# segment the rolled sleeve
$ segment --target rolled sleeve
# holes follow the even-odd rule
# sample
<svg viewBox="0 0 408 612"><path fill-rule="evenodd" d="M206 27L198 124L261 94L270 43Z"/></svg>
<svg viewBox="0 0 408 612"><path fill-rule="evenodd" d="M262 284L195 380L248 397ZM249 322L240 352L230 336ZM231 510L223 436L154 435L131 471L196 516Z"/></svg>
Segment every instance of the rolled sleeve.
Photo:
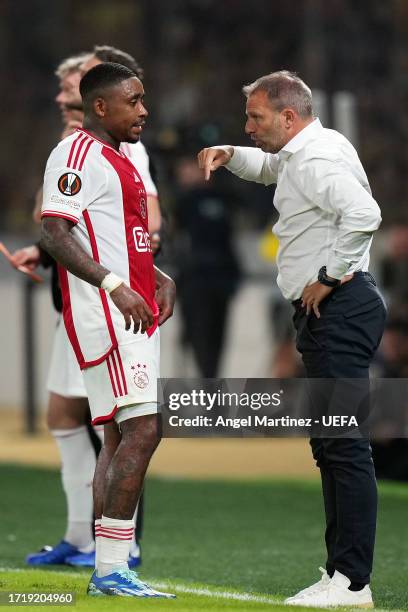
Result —
<svg viewBox="0 0 408 612"><path fill-rule="evenodd" d="M340 278L348 272L352 266L360 261L370 246L373 232L377 230L381 223L381 213L378 205L369 191L369 187L365 188L345 165L344 163L319 159L310 161L305 181L305 189L315 204L325 211L334 212L337 216L337 230L327 262L327 274L334 278Z"/></svg>
<svg viewBox="0 0 408 612"><path fill-rule="evenodd" d="M279 161L276 155L265 153L260 149L253 147L238 147L234 147L234 153L231 159L225 166L232 173L242 179L263 184L267 186L277 182L278 168ZM222 145L214 148L228 149L228 145Z"/></svg>

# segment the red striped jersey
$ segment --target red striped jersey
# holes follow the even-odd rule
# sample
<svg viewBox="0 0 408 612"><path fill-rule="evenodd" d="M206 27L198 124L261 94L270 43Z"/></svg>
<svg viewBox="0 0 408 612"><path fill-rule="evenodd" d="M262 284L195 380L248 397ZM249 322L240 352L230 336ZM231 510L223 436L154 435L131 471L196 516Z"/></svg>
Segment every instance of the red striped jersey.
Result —
<svg viewBox="0 0 408 612"><path fill-rule="evenodd" d="M135 166L142 179L148 196L158 197L158 194L156 186L151 176L149 168L149 158L146 150L142 142L138 141L137 143L121 143L120 147L120 151L126 155Z"/></svg>
<svg viewBox="0 0 408 612"><path fill-rule="evenodd" d="M42 217L49 216L61 217L73 222L72 235L94 260L119 276L145 299L155 315L155 323L147 332L150 336L157 327L158 309L155 299L155 279L148 227L148 216L145 185L137 168L124 153L90 135L86 130L80 129L59 143L48 159L44 177ZM106 292L78 278L60 266L60 281L63 298L63 313L66 329L81 369L101 363L120 343L135 339L124 328L124 318Z"/></svg>

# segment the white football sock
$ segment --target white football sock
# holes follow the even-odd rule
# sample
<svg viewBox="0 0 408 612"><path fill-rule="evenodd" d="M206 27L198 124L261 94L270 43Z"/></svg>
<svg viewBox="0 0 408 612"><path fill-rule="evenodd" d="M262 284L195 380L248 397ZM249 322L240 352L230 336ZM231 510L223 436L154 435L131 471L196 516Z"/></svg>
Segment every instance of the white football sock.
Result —
<svg viewBox="0 0 408 612"><path fill-rule="evenodd" d="M100 558L100 547L101 539L98 535L101 524L101 519L95 519L95 524L94 522L95 528L95 567L97 567L98 562Z"/></svg>
<svg viewBox="0 0 408 612"><path fill-rule="evenodd" d="M66 497L68 512L66 533L64 539L74 546L87 549L93 541L92 527L93 515L93 507L92 484L96 463L95 454L86 426L66 430L50 430L59 448L62 462L62 482Z"/></svg>
<svg viewBox="0 0 408 612"><path fill-rule="evenodd" d="M126 520L114 519L102 516L100 525L96 530L97 554L97 563L96 568L98 577L103 577L123 569L128 569L128 560L131 543L133 538L134 524L133 520Z"/></svg>
<svg viewBox="0 0 408 612"><path fill-rule="evenodd" d="M141 553L140 548L137 542L136 537L136 530L137 518L139 506L139 502L138 502L133 518L133 520L135 528L133 537L130 549L130 554L135 557L139 557Z"/></svg>

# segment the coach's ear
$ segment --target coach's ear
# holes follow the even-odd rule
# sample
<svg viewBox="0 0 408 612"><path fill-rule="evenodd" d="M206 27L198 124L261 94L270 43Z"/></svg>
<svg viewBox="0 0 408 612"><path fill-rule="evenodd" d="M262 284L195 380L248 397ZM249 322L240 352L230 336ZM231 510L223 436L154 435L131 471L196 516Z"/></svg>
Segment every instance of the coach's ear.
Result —
<svg viewBox="0 0 408 612"><path fill-rule="evenodd" d="M94 100L93 104L93 108L94 112L97 117L102 118L106 116L107 104L105 99L101 97L99 97Z"/></svg>

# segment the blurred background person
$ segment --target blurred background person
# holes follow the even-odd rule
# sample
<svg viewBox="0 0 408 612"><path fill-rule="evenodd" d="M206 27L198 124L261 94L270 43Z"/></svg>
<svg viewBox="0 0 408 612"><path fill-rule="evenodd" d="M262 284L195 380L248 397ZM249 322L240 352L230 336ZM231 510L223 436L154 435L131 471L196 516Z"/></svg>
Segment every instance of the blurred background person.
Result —
<svg viewBox="0 0 408 612"><path fill-rule="evenodd" d="M219 373L219 367L224 341L230 303L238 287L241 275L239 263L233 247L232 230L232 216L235 203L224 189L205 181L193 155L179 158L176 163L175 174L177 194L175 199L174 220L176 224L177 236L174 240L178 272L178 294L182 317L182 342L185 347L191 347L200 375L205 378L215 378Z"/></svg>
<svg viewBox="0 0 408 612"><path fill-rule="evenodd" d="M393 222L386 233L385 252L379 266L383 286L386 292L389 305L389 314L379 354L374 367L374 372L376 376L384 378L407 379L408 375L408 222L403 218ZM406 437L407 432L401 427L400 414L396 419L391 404L388 409L388 421L378 431L372 444L373 454L378 478L408 481L408 441ZM408 422L408 403L407 401L405 418Z"/></svg>

